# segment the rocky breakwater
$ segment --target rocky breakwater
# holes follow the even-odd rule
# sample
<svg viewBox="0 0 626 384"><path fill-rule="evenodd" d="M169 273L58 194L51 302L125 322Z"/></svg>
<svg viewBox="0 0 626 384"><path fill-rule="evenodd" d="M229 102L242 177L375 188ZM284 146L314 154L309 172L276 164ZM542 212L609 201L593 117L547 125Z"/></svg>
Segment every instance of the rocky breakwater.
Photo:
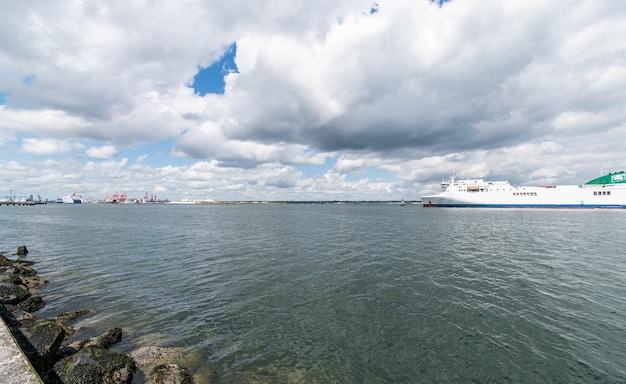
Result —
<svg viewBox="0 0 626 384"><path fill-rule="evenodd" d="M168 354L168 350L157 347L143 347L127 355L113 352L108 349L122 339L122 329L113 328L96 337L67 343L69 339L76 333L76 329L66 324L88 313L88 309L64 313L50 319L38 318L32 314L44 307L44 299L36 294L37 289L48 283L31 267L35 262L25 259L28 252L25 246L19 246L16 259L9 259L0 252L0 315L8 326L19 345L45 384L127 384L134 383L157 384L161 383L180 384L188 384L192 382L190 375L178 365L169 363L162 358Z"/></svg>

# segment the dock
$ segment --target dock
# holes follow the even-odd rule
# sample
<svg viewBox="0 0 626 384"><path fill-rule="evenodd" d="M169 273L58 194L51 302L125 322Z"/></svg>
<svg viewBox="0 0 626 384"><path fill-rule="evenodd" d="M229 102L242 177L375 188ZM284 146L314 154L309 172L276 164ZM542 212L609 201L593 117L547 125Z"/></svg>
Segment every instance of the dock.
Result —
<svg viewBox="0 0 626 384"><path fill-rule="evenodd" d="M26 206L43 205L47 204L47 201L25 201L5 200L0 200L0 206L5 205L22 206Z"/></svg>

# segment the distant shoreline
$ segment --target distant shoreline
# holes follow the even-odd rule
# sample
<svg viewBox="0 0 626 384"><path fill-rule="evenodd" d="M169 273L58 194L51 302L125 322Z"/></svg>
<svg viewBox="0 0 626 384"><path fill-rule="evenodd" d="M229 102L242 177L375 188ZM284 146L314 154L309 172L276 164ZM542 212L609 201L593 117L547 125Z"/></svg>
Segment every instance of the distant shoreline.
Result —
<svg viewBox="0 0 626 384"><path fill-rule="evenodd" d="M209 202L201 200L180 202L182 201L173 201L165 200L167 201L137 203L139 202L118 203L114 203L98 201L88 202L77 204L65 204L57 203L60 205L80 205L84 204L121 205L233 205L256 204L306 204L315 205L334 204L339 205L346 204L350 204L390 205L401 205L404 203L398 200L310 200L253 200L231 201L215 201ZM423 202L420 200L407 200L403 202L408 205L419 205ZM58 204L54 201L46 201L51 204ZM10 202L11 204L16 205L21 203L15 202ZM45 205L45 202L40 203Z"/></svg>

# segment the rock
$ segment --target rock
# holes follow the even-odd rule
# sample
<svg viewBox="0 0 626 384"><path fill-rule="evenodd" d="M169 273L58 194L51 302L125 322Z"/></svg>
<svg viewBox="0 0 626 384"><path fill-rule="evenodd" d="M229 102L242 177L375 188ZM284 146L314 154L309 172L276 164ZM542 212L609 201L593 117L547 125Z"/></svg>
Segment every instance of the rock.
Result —
<svg viewBox="0 0 626 384"><path fill-rule="evenodd" d="M14 305L18 309L29 313L33 313L43 308L45 304L41 296L32 296Z"/></svg>
<svg viewBox="0 0 626 384"><path fill-rule="evenodd" d="M15 273L15 269L12 267L2 267L2 269L0 269L0 284L4 283L21 284L21 279Z"/></svg>
<svg viewBox="0 0 626 384"><path fill-rule="evenodd" d="M11 305L1 304L0 305L0 317L5 321L6 325L10 328L16 326L17 326L21 323L16 319L16 317L13 311L11 311Z"/></svg>
<svg viewBox="0 0 626 384"><path fill-rule="evenodd" d="M13 265L30 266L34 265L35 263L34 261L21 259L22 260L10 260Z"/></svg>
<svg viewBox="0 0 626 384"><path fill-rule="evenodd" d="M100 348L109 348L122 340L122 328L113 328L98 337L94 341L93 345Z"/></svg>
<svg viewBox="0 0 626 384"><path fill-rule="evenodd" d="M14 321L12 325L17 326L21 325L22 323L23 322L32 320L36 320L34 316L30 313L20 309L16 306L6 305L7 308L12 312Z"/></svg>
<svg viewBox="0 0 626 384"><path fill-rule="evenodd" d="M52 368L57 354L65 337L65 333L61 325L51 320L39 320L35 319L28 321L23 321L19 329L21 334L25 337L32 348L26 348L21 344L24 351L33 365L39 372L43 372Z"/></svg>
<svg viewBox="0 0 626 384"><path fill-rule="evenodd" d="M79 317L89 313L89 309L82 309L80 310L72 311L64 313L55 317L54 320L55 320L60 323L65 323L76 319Z"/></svg>
<svg viewBox="0 0 626 384"><path fill-rule="evenodd" d="M2 275L0 282L11 282L15 284L20 284L25 286L32 291L37 289L47 284L48 282L39 276L35 270L30 267L35 262L23 260L14 260L6 259L3 255L0 259L0 271Z"/></svg>
<svg viewBox="0 0 626 384"><path fill-rule="evenodd" d="M75 352L80 351L85 348L94 347L102 349L107 349L122 340L122 332L121 328L113 328L104 333L99 336L94 338L90 338L74 342L65 347L63 353L66 354L72 351Z"/></svg>
<svg viewBox="0 0 626 384"><path fill-rule="evenodd" d="M0 252L0 315L11 329L14 337L29 360L45 382L49 384L131 384L137 368L136 361L130 356L111 352L107 349L122 340L122 329L114 328L97 337L75 342L62 348L63 341L75 333L74 329L63 324L90 312L86 309L64 313L52 319L38 319L32 314L45 306L41 296L32 296L33 292L48 282L30 267L35 262L28 260L9 260ZM145 383L160 384L190 384L192 380L189 374L172 360L182 361L182 348L150 348L144 350L143 356L147 359L138 380L146 379ZM22 245L18 250L17 256L26 256L28 250Z"/></svg>
<svg viewBox="0 0 626 384"><path fill-rule="evenodd" d="M22 284L32 291L37 289L47 284L47 281L39 276L36 271L22 263L16 262L12 262L10 266L4 266L3 280L9 280L17 284Z"/></svg>
<svg viewBox="0 0 626 384"><path fill-rule="evenodd" d="M95 347L88 347L73 355L60 360L54 365L54 371L63 384L131 384L136 368L134 360L128 356L103 349Z"/></svg>
<svg viewBox="0 0 626 384"><path fill-rule="evenodd" d="M64 313L53 318L53 320L57 321L64 329L66 334L66 338L72 337L77 331L74 327L64 324L79 317L89 313L89 309L81 309L83 310L72 311ZM73 349L67 352L70 354L77 352Z"/></svg>
<svg viewBox="0 0 626 384"><path fill-rule="evenodd" d="M48 282L48 281L35 274L36 275L24 275L20 276L21 283L26 286L29 290L33 291L49 283Z"/></svg>
<svg viewBox="0 0 626 384"><path fill-rule="evenodd" d="M145 384L192 384L191 378L188 372L179 366L175 364L163 364L155 367L153 371L146 377Z"/></svg>
<svg viewBox="0 0 626 384"><path fill-rule="evenodd" d="M31 296L30 292L28 290L25 286L19 284L9 283L0 283L0 304L15 304L26 299Z"/></svg>

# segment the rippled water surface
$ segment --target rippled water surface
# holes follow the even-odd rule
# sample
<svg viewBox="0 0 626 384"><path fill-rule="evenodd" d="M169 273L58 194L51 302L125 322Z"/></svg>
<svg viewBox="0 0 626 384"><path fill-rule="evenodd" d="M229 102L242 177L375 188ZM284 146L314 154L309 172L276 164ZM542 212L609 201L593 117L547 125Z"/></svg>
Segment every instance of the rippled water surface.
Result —
<svg viewBox="0 0 626 384"><path fill-rule="evenodd" d="M27 245L38 272L51 283L40 291L47 304L38 316L52 316L71 309L90 308L92 312L78 322L82 335L97 334L116 325L124 329L124 340L115 350L126 353L141 345L184 347L187 365L198 383L308 383L509 383L530 382L573 383L626 383L626 210L423 209L419 206L375 205L212 205L190 206L148 205L50 205L35 207L0 207L0 251L13 254L19 245Z"/></svg>

